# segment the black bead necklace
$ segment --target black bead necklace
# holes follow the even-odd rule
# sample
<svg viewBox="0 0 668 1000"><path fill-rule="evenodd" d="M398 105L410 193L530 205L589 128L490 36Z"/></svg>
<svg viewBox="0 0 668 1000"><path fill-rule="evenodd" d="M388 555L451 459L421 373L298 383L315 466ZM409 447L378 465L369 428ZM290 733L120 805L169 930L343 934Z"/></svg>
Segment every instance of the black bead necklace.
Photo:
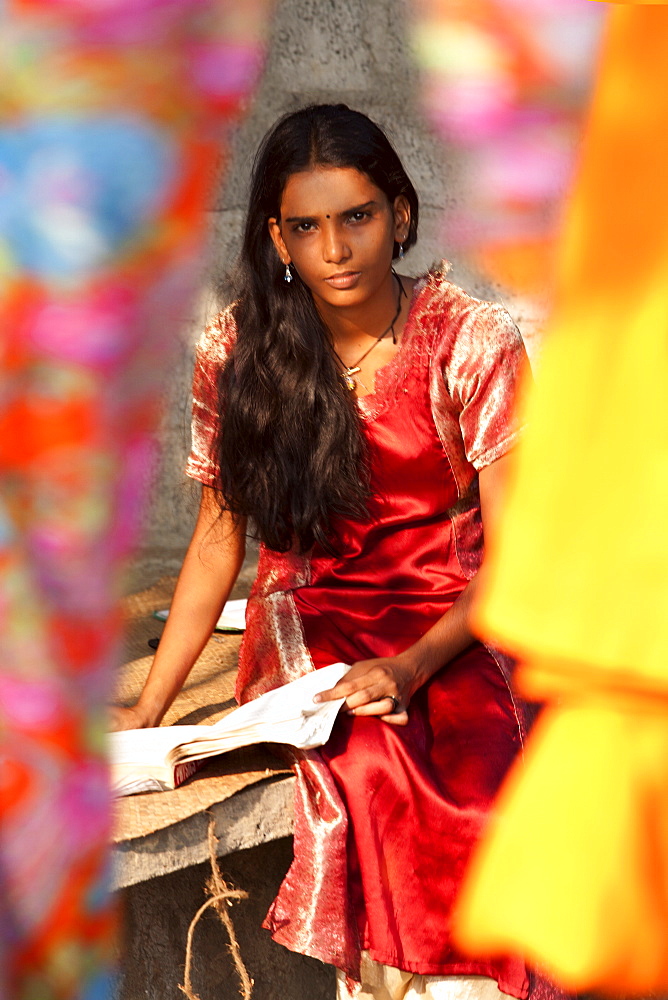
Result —
<svg viewBox="0 0 668 1000"><path fill-rule="evenodd" d="M347 367L332 345L332 350L343 370L339 374L345 386L351 391L356 390L358 382L353 376L361 371L361 364L376 346L391 332L393 344L396 344L396 336L394 328L396 322L401 312L402 297L406 295L401 281L393 269L392 273L398 284L398 293L396 311L389 325L354 364Z"/></svg>

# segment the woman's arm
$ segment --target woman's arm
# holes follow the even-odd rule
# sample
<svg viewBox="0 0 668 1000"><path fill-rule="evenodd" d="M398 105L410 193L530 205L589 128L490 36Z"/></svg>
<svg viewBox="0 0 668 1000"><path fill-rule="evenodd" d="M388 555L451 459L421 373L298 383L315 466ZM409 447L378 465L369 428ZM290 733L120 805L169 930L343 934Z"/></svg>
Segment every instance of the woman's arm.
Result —
<svg viewBox="0 0 668 1000"><path fill-rule="evenodd" d="M245 521L235 521L227 512L221 516L214 490L203 486L198 518L178 580L168 619L149 674L137 704L131 708L115 708L111 710L111 725L114 730L157 726L184 683L188 674L211 634L241 568L245 552Z"/></svg>
<svg viewBox="0 0 668 1000"><path fill-rule="evenodd" d="M404 726L408 721L407 709L410 699L417 689L448 662L469 646L475 639L468 626L470 609L478 588L478 576L468 584L448 611L415 643L403 652L395 656L358 661L336 687L320 695L318 700L331 700L345 696L348 709L355 715L380 715L385 722ZM488 534L496 524L504 485L512 458L506 455L479 472L479 485L483 530ZM388 714L393 705L389 695L397 699L401 710Z"/></svg>

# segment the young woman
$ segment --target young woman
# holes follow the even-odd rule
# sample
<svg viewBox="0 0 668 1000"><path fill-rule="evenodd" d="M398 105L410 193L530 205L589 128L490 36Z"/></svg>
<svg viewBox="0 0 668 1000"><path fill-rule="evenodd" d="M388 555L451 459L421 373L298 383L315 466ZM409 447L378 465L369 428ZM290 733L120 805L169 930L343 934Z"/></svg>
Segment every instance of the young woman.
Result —
<svg viewBox="0 0 668 1000"><path fill-rule="evenodd" d="M523 737L523 708L513 700L504 658L473 639L466 621L482 556L483 526L494 514L507 455L517 438L511 406L526 360L520 336L504 309L473 299L447 280L445 267L416 280L395 273L393 265L417 240L418 196L387 138L368 118L341 105L308 107L282 119L264 140L255 163L236 302L217 317L199 341L194 383L193 444L187 472L203 483L200 513L157 656L138 704L117 714L118 727L157 726L207 640L242 564L247 519L262 542L239 663L238 696L241 702L335 660L353 664L349 674L324 698L347 698L331 739L320 752L298 755L294 861L265 922L278 942L337 966L340 997L362 976L363 995L441 997L464 988L478 995L528 996L529 979L522 960L471 961L450 944L449 921L457 887L496 790Z"/></svg>

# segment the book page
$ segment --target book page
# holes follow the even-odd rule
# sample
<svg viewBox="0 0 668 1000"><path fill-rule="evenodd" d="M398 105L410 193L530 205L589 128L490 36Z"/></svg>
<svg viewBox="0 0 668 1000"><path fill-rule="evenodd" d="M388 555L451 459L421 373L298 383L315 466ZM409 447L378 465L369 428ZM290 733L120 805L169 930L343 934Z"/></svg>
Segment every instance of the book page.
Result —
<svg viewBox="0 0 668 1000"><path fill-rule="evenodd" d="M305 749L321 746L327 741L344 699L322 703L313 702L314 695L335 686L348 669L348 665L336 663L312 672L288 684L268 692L235 710L219 722L209 727L200 727L202 731L190 741L174 747L169 756L173 762L206 756L259 742L282 743Z"/></svg>
<svg viewBox="0 0 668 1000"><path fill-rule="evenodd" d="M107 733L107 749L112 765L133 765L139 763L149 766L155 765L164 766L170 752L175 747L184 742L197 737L203 729L213 728L193 725L167 726Z"/></svg>
<svg viewBox="0 0 668 1000"><path fill-rule="evenodd" d="M348 664L336 663L305 675L290 683L269 692L233 711L218 723L211 725L170 726L110 733L107 738L112 774L112 788L118 794L128 794L128 789L137 790L140 777L153 778L164 788L166 772L171 775L175 766L182 762L200 759L259 742L282 743L305 749L321 746L327 741L344 699L316 704L313 699L317 693L332 688L349 669Z"/></svg>

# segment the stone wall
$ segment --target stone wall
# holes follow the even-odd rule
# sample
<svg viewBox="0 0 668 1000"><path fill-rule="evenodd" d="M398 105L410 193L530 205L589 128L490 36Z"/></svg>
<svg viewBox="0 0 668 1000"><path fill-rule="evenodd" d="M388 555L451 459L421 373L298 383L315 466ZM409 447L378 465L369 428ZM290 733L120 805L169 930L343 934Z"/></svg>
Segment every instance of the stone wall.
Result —
<svg viewBox="0 0 668 1000"><path fill-rule="evenodd" d="M116 1000L183 1000L184 967L188 929L198 909L208 899L203 887L212 873L207 862L136 885L120 894L124 909L124 922L122 974ZM254 985L253 1000L333 1000L335 993L334 970L315 960L296 954L273 942L261 924L292 857L291 838L284 838L221 858L220 867L227 883L248 892L248 899L234 903L230 911L242 958ZM193 936L191 978L193 990L203 1000L240 1000L240 983L229 952L228 936L218 917L209 909L198 925Z"/></svg>

